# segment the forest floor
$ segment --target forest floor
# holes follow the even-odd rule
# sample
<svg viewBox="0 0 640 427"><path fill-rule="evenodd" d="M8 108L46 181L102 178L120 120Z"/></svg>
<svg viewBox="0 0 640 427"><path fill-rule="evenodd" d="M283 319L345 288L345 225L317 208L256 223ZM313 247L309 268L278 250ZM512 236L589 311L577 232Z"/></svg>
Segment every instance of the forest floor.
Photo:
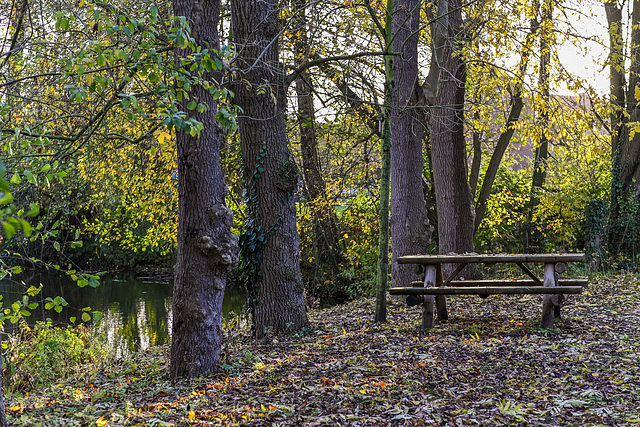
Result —
<svg viewBox="0 0 640 427"><path fill-rule="evenodd" d="M158 347L139 353L131 360L119 360L98 369L87 367L87 375L30 394L5 396L10 425L87 425L102 427L108 425L271 425L304 426L327 425L426 425L449 426L476 425L539 425L550 426L637 425L640 421L640 276L631 275L602 279L595 278L583 294L572 297L563 310L563 317L553 330L540 330L541 302L539 296L493 296L484 300L474 296L448 298L450 319L425 334L419 334L420 309L395 300L388 306L388 323L373 323L374 300L366 299L310 313L311 326L295 336L253 340L245 328L228 329L221 371L212 376L172 384L168 379L168 347Z"/></svg>

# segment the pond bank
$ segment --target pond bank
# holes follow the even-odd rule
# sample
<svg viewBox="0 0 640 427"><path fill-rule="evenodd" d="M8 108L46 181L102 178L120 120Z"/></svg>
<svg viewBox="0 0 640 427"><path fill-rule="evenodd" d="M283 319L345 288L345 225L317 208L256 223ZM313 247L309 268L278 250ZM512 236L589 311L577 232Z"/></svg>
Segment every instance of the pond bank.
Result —
<svg viewBox="0 0 640 427"><path fill-rule="evenodd" d="M172 273L165 269L148 269L137 274L122 272L105 274L100 279L100 286L94 288L87 286L81 288L67 275L59 272L44 270L27 270L20 274L7 277L0 281L0 290L5 306L9 306L14 300L22 298L28 286L42 286L41 292L34 297L30 298L30 302L39 302L39 306L25 320L31 324L49 319L56 325L67 325L72 317L80 319L83 308L88 307L93 311L99 311L104 315L97 328L97 335L102 338L115 357L127 357L139 350L169 343L172 312ZM243 313L246 298L243 292L228 287L223 304L223 311L226 317ZM45 298L63 297L68 304L60 313L45 309ZM12 326L6 323L5 331Z"/></svg>
<svg viewBox="0 0 640 427"><path fill-rule="evenodd" d="M592 286L568 302L555 331L539 330L540 301L534 296L493 296L485 300L472 296L449 299L451 320L424 334L419 334L420 310L395 301L390 302L388 324L373 324L374 300L366 299L311 313L312 326L291 337L272 337L256 343L247 329L227 329L221 371L208 377L172 384L168 379L168 347L156 347L98 369L88 379L71 381L28 395L7 395L10 422L16 425L70 425L232 425L423 425L446 426L473 425L625 425L640 422L640 310L640 281L637 276L623 276L592 280Z"/></svg>

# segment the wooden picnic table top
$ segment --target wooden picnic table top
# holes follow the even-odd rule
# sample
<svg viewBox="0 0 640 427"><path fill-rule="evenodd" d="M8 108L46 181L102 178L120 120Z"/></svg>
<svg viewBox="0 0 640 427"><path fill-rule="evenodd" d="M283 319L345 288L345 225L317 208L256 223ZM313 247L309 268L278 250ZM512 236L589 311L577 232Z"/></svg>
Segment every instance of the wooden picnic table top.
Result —
<svg viewBox="0 0 640 427"><path fill-rule="evenodd" d="M443 255L412 255L399 257L396 261L400 264L433 264L456 263L514 263L535 262L546 263L569 262L585 262L585 253L565 253L563 254L465 254Z"/></svg>

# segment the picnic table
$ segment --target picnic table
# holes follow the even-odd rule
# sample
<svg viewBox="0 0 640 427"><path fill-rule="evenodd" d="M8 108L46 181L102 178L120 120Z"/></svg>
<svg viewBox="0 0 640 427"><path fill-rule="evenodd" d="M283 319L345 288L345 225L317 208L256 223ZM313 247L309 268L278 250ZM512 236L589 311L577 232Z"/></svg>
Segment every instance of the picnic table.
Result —
<svg viewBox="0 0 640 427"><path fill-rule="evenodd" d="M543 294L542 328L549 329L554 327L554 318L560 316L560 307L568 294L579 294L588 283L587 279L560 279L559 275L566 271L568 262L583 262L586 256L581 253L564 254L462 254L440 255L414 255L398 257L397 262L401 264L414 264L424 266L424 281L410 283L411 287L391 287L390 295L408 295L407 304L411 306L423 304L422 329L433 328L434 304L437 311L438 320L447 320L448 316L445 295L453 295L474 294L484 298L494 294ZM467 265L476 263L489 264L516 264L530 278L514 280L454 280ZM527 263L544 263L542 279L533 273ZM443 279L442 264L458 264L447 278Z"/></svg>

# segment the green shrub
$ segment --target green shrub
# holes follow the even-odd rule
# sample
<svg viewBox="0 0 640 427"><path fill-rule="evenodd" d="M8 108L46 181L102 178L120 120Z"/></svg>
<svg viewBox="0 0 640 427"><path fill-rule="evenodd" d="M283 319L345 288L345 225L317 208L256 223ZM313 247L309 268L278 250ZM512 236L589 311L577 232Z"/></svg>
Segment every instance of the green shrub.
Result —
<svg viewBox="0 0 640 427"><path fill-rule="evenodd" d="M91 373L93 369L86 369L90 365L96 367L105 362L109 356L108 350L97 338L93 332L82 326L62 328L53 326L50 322L40 323L32 328L23 323L20 331L9 336L8 340L3 340L2 348L3 352L3 374L5 387L9 390L16 392L27 391L48 386L56 382L74 377L80 377Z"/></svg>

